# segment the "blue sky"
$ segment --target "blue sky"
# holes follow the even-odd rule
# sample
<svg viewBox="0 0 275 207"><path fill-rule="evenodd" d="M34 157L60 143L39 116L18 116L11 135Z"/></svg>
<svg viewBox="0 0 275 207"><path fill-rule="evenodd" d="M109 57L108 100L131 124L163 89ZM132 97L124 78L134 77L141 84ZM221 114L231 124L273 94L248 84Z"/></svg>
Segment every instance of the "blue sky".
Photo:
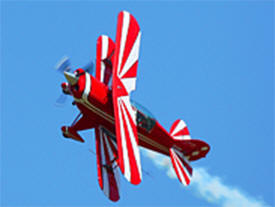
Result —
<svg viewBox="0 0 275 207"><path fill-rule="evenodd" d="M39 2L27 1L2 1L1 6L1 206L223 206L242 205L230 202L239 199L243 206L246 201L259 206L274 206L274 90L274 3L270 1L238 1L228 2L206 1L176 1L172 2L160 1L141 2L75 1L66 2L43 1ZM185 120L193 138L200 138L208 142L212 147L206 159L193 163L196 174L192 187L184 187L171 175L169 166L163 164L165 158L143 153L142 160L143 169L152 176L145 175L142 183L138 186L132 186L122 178L121 199L118 203L111 203L100 190L97 181L95 156L88 149L95 150L93 131L82 132L87 142L83 144L61 138L60 126L71 123L79 111L70 104L71 98L63 109L54 106L55 101L61 92L60 85L64 78L54 71L55 64L65 55L69 56L74 67L80 67L96 57L96 40L99 35L106 34L115 39L117 16L120 10L127 10L135 16L140 25L142 33L137 85L137 90L132 94L133 98L147 107L168 131L174 121L179 118Z"/></svg>

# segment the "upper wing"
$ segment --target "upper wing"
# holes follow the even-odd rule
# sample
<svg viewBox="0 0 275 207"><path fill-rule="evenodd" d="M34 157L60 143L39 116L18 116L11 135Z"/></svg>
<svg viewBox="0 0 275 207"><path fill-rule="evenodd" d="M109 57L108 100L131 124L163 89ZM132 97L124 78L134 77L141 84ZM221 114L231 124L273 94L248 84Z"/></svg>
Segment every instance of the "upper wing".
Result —
<svg viewBox="0 0 275 207"><path fill-rule="evenodd" d="M96 64L96 78L107 85L108 85L112 75L113 61L113 56L115 48L115 44L112 40L112 39L105 35L101 35L97 40L97 45Z"/></svg>
<svg viewBox="0 0 275 207"><path fill-rule="evenodd" d="M116 125L116 133L118 148L119 162L122 173L124 174L127 180L134 184L139 184L142 176L141 173L140 156L138 146L138 140L136 122L136 115L130 103L129 93L133 90L135 90L137 69L141 33L138 24L132 15L124 11L119 13L118 20L116 42L116 48L114 56L113 86L113 94L114 110Z"/></svg>
<svg viewBox="0 0 275 207"><path fill-rule="evenodd" d="M119 174L117 166L116 157L117 159L117 147L115 141L111 138L110 134L106 133L106 130L100 126L95 128L96 138L96 144L97 164L98 178L99 184L104 193L110 200L115 201L119 200L120 196L119 195Z"/></svg>

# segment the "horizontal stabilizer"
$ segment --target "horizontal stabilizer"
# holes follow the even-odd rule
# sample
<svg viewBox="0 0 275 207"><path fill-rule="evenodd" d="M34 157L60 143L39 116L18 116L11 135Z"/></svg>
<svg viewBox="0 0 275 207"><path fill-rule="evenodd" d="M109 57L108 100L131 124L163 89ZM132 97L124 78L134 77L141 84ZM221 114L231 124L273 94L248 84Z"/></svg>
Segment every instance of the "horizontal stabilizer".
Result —
<svg viewBox="0 0 275 207"><path fill-rule="evenodd" d="M173 167L180 182L187 186L188 185L190 184L192 173L192 168L189 164L188 160L186 159L182 153L177 150L173 148L170 148L170 155Z"/></svg>

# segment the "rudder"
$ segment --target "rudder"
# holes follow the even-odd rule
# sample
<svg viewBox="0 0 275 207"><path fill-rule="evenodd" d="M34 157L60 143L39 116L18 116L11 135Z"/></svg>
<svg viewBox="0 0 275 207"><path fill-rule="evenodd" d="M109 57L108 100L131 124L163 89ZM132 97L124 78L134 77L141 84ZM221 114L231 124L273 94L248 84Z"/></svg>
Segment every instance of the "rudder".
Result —
<svg viewBox="0 0 275 207"><path fill-rule="evenodd" d="M176 120L173 124L170 129L170 133L171 137L175 140L186 140L191 139L191 137L188 129L186 124L183 120L177 119L179 120Z"/></svg>

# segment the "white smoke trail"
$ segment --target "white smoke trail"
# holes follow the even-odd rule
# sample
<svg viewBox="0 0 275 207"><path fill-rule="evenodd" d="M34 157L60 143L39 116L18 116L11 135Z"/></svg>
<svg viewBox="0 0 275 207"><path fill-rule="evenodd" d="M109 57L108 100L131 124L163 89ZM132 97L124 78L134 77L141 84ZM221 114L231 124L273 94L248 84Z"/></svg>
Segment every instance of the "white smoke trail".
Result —
<svg viewBox="0 0 275 207"><path fill-rule="evenodd" d="M195 168L193 171L192 181L190 187L195 193L199 195L210 203L215 204L219 206L226 207L267 207L270 205L265 204L265 202L261 200L253 198L247 195L237 188L229 186L223 183L219 177L210 175L205 168ZM168 176L173 179L178 179L171 164L170 158L154 152L152 151L142 150L143 154L148 157L152 160L154 164L165 169Z"/></svg>

